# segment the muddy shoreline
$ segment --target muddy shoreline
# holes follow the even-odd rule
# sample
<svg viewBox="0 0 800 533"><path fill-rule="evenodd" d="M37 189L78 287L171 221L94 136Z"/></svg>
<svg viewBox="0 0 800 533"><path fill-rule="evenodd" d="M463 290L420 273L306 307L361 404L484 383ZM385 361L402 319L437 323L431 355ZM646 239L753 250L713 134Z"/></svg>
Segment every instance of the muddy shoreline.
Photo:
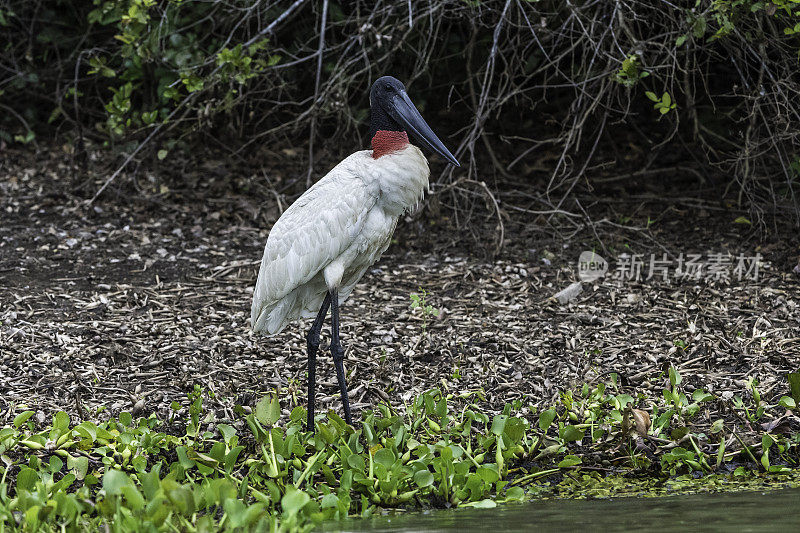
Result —
<svg viewBox="0 0 800 533"><path fill-rule="evenodd" d="M724 407L736 396L749 396L748 379L756 379L764 401L775 403L786 391L785 373L797 370L800 353L800 291L792 268L800 250L791 230L770 231L735 222L737 212L715 208L712 200L680 205L665 193L663 200L593 203L591 218L616 222L572 233L569 239L522 212L505 220L505 247L497 258L488 257L486 242L496 242L496 228L489 216L470 230L486 233L483 245L455 227L454 217L444 209L430 209L402 221L391 247L355 290L341 314L354 413L387 399L402 410L404 401L434 386L458 393L473 391L485 409L500 410L505 403L520 398L535 411L555 402L560 392L617 377L642 408L661 394L670 365L682 371L688 393L699 387L723 399L705 418L735 416ZM168 415L172 401L185 405L195 383L207 390L218 419L230 419L237 404L249 408L260 395L277 388L290 404L305 404L305 323L295 324L275 338L261 338L248 331L250 295L267 230L291 196L274 197L261 190L242 192L216 176L180 186L165 173L155 184L160 194L126 195L124 188L92 205L66 192L76 173L65 156L18 153L3 164L0 243L0 400L5 419L21 404L38 411L41 419L60 409L82 418L105 417L123 410ZM714 254L760 256L758 279L645 279L649 257L667 255L674 270L679 254ZM607 277L583 285L583 292L567 304L551 298L577 279L577 259L582 250L603 250L612 266ZM319 358L319 409L339 408L332 361L326 356ZM641 279L612 279L620 255L640 253L645 262ZM427 318L411 307L410 295L423 289L439 316Z"/></svg>

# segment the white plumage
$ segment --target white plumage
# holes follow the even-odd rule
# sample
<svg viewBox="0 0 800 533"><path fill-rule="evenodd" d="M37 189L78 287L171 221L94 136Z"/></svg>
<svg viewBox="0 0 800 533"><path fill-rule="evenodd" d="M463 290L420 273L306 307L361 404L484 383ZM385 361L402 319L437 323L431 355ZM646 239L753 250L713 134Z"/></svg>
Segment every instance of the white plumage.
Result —
<svg viewBox="0 0 800 533"><path fill-rule="evenodd" d="M427 124L411 101L403 84L392 76L384 76L375 80L370 90L370 143L373 149L356 152L341 162L286 210L272 228L267 240L253 296L251 322L252 330L270 335L278 333L290 322L300 317L316 316L306 337L308 360L308 395L307 428L313 432L315 426L316 358L320 343L320 333L329 310L331 317L330 349L336 372L346 424L352 425L344 364L345 353L340 341L340 323L339 304L345 300L369 266L376 262L388 246L399 217L408 209L418 204L428 186L429 166L421 150L409 144L409 133L425 146L458 167L458 162Z"/></svg>
<svg viewBox="0 0 800 533"><path fill-rule="evenodd" d="M328 290L338 292L339 302L343 302L370 265L376 262L388 246L399 217L407 210L417 205L428 186L429 170L427 160L418 148L410 144L401 150L373 159L371 150L359 151L346 158L307 191L285 211L270 231L261 263L251 309L251 324L254 331L271 335L279 332L290 322L300 317L312 317L316 315Z"/></svg>

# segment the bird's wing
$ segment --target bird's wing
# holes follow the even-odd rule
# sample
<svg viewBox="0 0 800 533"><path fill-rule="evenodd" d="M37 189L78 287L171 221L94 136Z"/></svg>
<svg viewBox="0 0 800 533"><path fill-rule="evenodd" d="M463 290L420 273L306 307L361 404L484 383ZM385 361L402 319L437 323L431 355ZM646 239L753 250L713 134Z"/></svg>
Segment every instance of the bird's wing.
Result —
<svg viewBox="0 0 800 533"><path fill-rule="evenodd" d="M367 215L376 202L377 195L345 164L345 160L307 191L287 209L275 224L269 234L256 283L251 311L251 324L255 325L261 312L272 307L294 289L308 282L351 245L361 231Z"/></svg>

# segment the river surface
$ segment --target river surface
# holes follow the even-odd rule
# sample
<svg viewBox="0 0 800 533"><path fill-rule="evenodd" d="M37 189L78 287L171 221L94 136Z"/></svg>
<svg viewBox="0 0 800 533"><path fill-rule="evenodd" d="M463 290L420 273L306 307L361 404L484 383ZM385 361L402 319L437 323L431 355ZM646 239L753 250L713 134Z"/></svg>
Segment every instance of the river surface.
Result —
<svg viewBox="0 0 800 533"><path fill-rule="evenodd" d="M469 509L443 510L331 522L323 525L321 530L326 532L343 531L394 532L458 532L470 531L491 533L495 531L510 532L536 531L549 532L648 532L653 531L748 532L800 532L800 489L785 489L776 491L699 494L652 498L624 498L600 500L547 500L524 503L500 505L492 509Z"/></svg>

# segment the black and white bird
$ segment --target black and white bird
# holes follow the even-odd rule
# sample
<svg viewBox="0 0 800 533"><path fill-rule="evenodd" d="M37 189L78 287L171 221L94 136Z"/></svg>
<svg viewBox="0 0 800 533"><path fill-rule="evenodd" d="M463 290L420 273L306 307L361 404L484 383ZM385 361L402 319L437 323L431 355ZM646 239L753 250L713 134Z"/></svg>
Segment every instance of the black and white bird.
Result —
<svg viewBox="0 0 800 533"><path fill-rule="evenodd" d="M307 336L308 362L308 429L314 431L315 377L316 355L320 342L320 332L329 307L331 311L331 348L347 424L352 424L343 364L344 354L339 337L339 308L368 268L377 261L389 245L399 217L419 203L428 187L429 171L428 162L420 149L409 143L409 134L427 148L441 154L451 165L460 165L427 124L409 97L403 84L392 76L384 76L375 81L370 92L371 117L369 134L372 150L358 151L347 157L310 188L283 213L269 233L254 290L251 312L251 326L254 331L270 335L278 334L289 323L301 317L316 317Z"/></svg>

